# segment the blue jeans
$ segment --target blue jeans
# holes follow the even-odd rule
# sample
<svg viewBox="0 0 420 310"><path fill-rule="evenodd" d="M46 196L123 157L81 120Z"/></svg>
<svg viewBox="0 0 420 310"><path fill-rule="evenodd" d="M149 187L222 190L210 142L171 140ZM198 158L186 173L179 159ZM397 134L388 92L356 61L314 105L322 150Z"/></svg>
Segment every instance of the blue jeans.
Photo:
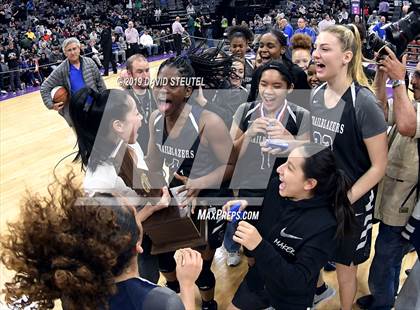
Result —
<svg viewBox="0 0 420 310"><path fill-rule="evenodd" d="M410 243L401 236L401 232L404 227L387 225L381 222L379 228L379 233L376 240L375 249L375 254L370 269L368 282L370 291L374 298L373 305L368 309L383 310L389 310L393 307L398 290L401 265L403 257L407 254L410 248Z"/></svg>
<svg viewBox="0 0 420 310"><path fill-rule="evenodd" d="M207 28L207 32L206 34L208 41L207 39L207 44L209 48L214 47L213 36L212 38L213 30L209 28L208 30Z"/></svg>
<svg viewBox="0 0 420 310"><path fill-rule="evenodd" d="M234 252L239 251L240 247L240 244L239 244L234 241L233 240L233 236L236 230L238 223L228 222L226 226L224 238L224 246L229 253L233 253Z"/></svg>

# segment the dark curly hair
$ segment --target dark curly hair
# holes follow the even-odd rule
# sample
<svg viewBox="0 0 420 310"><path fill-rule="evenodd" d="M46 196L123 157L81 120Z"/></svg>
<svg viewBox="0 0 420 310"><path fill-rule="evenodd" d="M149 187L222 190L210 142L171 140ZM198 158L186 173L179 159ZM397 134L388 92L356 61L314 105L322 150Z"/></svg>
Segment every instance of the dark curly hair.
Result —
<svg viewBox="0 0 420 310"><path fill-rule="evenodd" d="M228 41L230 41L234 38L239 37L245 39L246 42L250 43L253 41L254 37L253 33L251 31L248 27L238 25L236 26L232 26L227 29L227 35Z"/></svg>
<svg viewBox="0 0 420 310"><path fill-rule="evenodd" d="M7 269L17 271L11 281L5 284L6 303L14 309L21 309L34 303L41 309L53 308L55 299L61 299L66 309L108 309L108 298L117 291L113 278L122 273L136 253L133 249L138 241L141 241L141 227L137 225L133 209L118 202L118 198L101 195L103 197L83 198L82 192L75 183L75 176L71 171L62 182L57 180L48 187L48 194L44 197L28 192L21 206L21 213L18 222L8 224L8 232L2 236L0 243L2 247L1 260ZM107 198L107 203L102 202Z"/></svg>

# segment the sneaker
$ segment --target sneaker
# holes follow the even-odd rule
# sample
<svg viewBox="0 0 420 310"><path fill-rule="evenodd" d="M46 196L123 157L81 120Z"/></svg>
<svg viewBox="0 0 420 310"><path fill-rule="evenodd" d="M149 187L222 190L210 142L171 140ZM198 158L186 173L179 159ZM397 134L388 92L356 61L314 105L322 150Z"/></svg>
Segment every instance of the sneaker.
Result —
<svg viewBox="0 0 420 310"><path fill-rule="evenodd" d="M7 93L8 92L4 90L0 90L0 92L2 95L6 95Z"/></svg>
<svg viewBox="0 0 420 310"><path fill-rule="evenodd" d="M368 309L372 304L374 299L373 295L366 295L361 297L356 300L356 304L362 309Z"/></svg>
<svg viewBox="0 0 420 310"><path fill-rule="evenodd" d="M328 272L335 271L336 269L336 267L335 262L328 261L326 265L324 266L324 270Z"/></svg>
<svg viewBox="0 0 420 310"><path fill-rule="evenodd" d="M320 293L319 294L315 293L313 303L314 306L318 304L323 301L325 301L331 298L335 295L336 291L332 288L325 284L325 289Z"/></svg>
<svg viewBox="0 0 420 310"><path fill-rule="evenodd" d="M227 263L227 265L231 267L236 266L241 263L241 257L238 251L234 252L228 252Z"/></svg>
<svg viewBox="0 0 420 310"><path fill-rule="evenodd" d="M204 310L216 310L218 309L218 305L216 301L214 300L210 300L212 301L208 301L206 302L202 301L202 305L201 309Z"/></svg>

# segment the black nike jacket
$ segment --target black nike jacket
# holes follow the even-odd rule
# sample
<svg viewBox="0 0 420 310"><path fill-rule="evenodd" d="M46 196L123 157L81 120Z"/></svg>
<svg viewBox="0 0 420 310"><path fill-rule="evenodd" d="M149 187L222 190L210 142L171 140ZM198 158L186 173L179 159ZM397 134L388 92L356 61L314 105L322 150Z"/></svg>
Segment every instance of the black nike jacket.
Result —
<svg viewBox="0 0 420 310"><path fill-rule="evenodd" d="M252 252L256 260L256 265L259 276L263 279L266 290L270 299L270 304L277 310L285 309L290 310L305 309L312 306L317 281L320 271L334 253L336 246L335 234L337 226L335 217L328 205L327 199L323 196L295 202L281 197L278 191L279 182L277 178L271 182L264 198L262 212L257 228L263 239L259 245Z"/></svg>

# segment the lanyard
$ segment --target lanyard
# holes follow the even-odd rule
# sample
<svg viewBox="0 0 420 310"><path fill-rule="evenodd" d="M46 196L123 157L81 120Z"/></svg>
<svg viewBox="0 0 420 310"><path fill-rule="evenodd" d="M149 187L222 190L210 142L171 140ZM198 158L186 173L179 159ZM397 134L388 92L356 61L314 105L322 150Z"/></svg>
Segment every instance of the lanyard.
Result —
<svg viewBox="0 0 420 310"><path fill-rule="evenodd" d="M277 114L276 119L277 121L281 121L284 115L285 110L286 112L287 105L287 101L286 99L282 108ZM263 103L261 103L260 110L261 116L264 117L265 117L264 109L263 107Z"/></svg>
<svg viewBox="0 0 420 310"><path fill-rule="evenodd" d="M151 108L151 95L149 89L146 90L146 92L148 96L148 102L145 102L139 98L139 94L138 96L133 88L132 90L133 94L136 100L139 104L138 106L140 107L141 111L140 111L143 115L144 122L147 124L148 122L149 115Z"/></svg>

